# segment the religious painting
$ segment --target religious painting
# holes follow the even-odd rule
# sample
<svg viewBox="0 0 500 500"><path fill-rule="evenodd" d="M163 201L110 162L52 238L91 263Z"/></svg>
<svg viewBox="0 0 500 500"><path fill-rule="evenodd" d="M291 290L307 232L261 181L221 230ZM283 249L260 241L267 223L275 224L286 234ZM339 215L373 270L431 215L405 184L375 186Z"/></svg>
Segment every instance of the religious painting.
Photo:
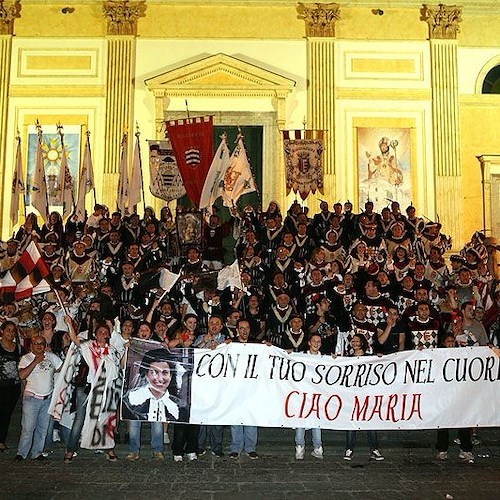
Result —
<svg viewBox="0 0 500 500"><path fill-rule="evenodd" d="M176 216L177 226L177 232L179 240L179 244L184 247L189 246L201 246L202 240L202 212L178 212Z"/></svg>
<svg viewBox="0 0 500 500"><path fill-rule="evenodd" d="M57 131L57 126L42 126L42 144L41 144L47 189L48 203L51 210L58 208L62 209L63 205L63 194L59 187L59 183L61 167L62 149L61 138ZM73 193L75 193L78 179L78 175L80 160L80 151L81 129L78 125L73 125L69 126L64 126L62 131L68 166L71 175L73 187ZM37 129L35 125L28 126L27 155L27 180L26 201L27 205L31 205L31 189L35 168L37 145L38 140Z"/></svg>
<svg viewBox="0 0 500 500"><path fill-rule="evenodd" d="M379 211L393 201L398 201L402 209L409 205L412 199L411 160L411 128L368 128L358 127L357 132L358 184L358 202L361 210L368 200L373 201L375 210Z"/></svg>

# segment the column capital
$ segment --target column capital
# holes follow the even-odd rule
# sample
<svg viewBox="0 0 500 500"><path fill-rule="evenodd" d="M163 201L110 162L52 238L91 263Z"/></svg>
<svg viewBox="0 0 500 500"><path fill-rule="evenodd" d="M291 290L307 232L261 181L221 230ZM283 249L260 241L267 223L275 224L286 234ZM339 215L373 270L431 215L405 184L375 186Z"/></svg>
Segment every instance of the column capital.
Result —
<svg viewBox="0 0 500 500"><path fill-rule="evenodd" d="M421 9L421 16L420 20L427 22L429 26L429 39L456 39L459 31L460 31L459 24L462 20L461 16L463 8L455 6L448 6L440 3L438 6L429 6L424 4Z"/></svg>
<svg viewBox="0 0 500 500"><path fill-rule="evenodd" d="M0 0L0 35L13 35L14 21L15 18L20 18L21 5L19 0L10 4L4 5L4 0Z"/></svg>
<svg viewBox="0 0 500 500"><path fill-rule="evenodd" d="M138 2L129 2L129 0L111 0L103 3L103 12L107 22L107 35L137 35L137 21L140 17L144 17L146 9L145 0L142 0Z"/></svg>
<svg viewBox="0 0 500 500"><path fill-rule="evenodd" d="M306 37L335 37L335 24L338 19L340 19L340 5L336 3L321 3L307 4L299 3L297 9L299 16L306 22Z"/></svg>

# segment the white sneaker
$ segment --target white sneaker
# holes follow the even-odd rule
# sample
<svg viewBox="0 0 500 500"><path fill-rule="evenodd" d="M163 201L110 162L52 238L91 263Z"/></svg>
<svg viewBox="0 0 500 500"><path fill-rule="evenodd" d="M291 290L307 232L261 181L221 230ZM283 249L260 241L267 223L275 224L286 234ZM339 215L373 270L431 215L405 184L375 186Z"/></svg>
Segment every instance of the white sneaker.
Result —
<svg viewBox="0 0 500 500"><path fill-rule="evenodd" d="M473 464L474 462L474 456L472 452L470 452L460 451L459 456L459 458L463 460L463 462Z"/></svg>
<svg viewBox="0 0 500 500"><path fill-rule="evenodd" d="M440 460L446 460L448 457L448 453L445 451L441 452L438 452L436 456L437 459Z"/></svg>
<svg viewBox="0 0 500 500"><path fill-rule="evenodd" d="M303 446L296 446L295 450L295 458L296 460L300 460L304 459L305 451L305 447Z"/></svg>
<svg viewBox="0 0 500 500"><path fill-rule="evenodd" d="M349 461L351 461L352 460L353 450L349 449L348 448L345 452L343 459Z"/></svg>
<svg viewBox="0 0 500 500"><path fill-rule="evenodd" d="M314 458L322 460L323 458L323 448L321 447L317 448L315 448L311 453L311 454Z"/></svg>
<svg viewBox="0 0 500 500"><path fill-rule="evenodd" d="M60 434L58 429L54 429L53 431L52 438L53 442L60 442L61 440Z"/></svg>
<svg viewBox="0 0 500 500"><path fill-rule="evenodd" d="M173 459L175 463L176 462L182 462L183 458L182 456L178 455L174 455Z"/></svg>
<svg viewBox="0 0 500 500"><path fill-rule="evenodd" d="M459 438L455 438L454 441L455 444L460 445L461 443L461 442Z"/></svg>
<svg viewBox="0 0 500 500"><path fill-rule="evenodd" d="M189 453L187 454L187 458L189 461L193 461L198 459L198 457L196 453Z"/></svg>
<svg viewBox="0 0 500 500"><path fill-rule="evenodd" d="M371 451L371 459L378 461L382 461L385 459L378 449L375 449Z"/></svg>

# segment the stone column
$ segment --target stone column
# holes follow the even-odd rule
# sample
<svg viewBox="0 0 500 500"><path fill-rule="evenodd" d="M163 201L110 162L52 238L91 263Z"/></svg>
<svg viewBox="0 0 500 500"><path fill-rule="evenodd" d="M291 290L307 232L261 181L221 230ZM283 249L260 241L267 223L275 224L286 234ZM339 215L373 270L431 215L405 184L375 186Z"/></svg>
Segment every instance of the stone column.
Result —
<svg viewBox="0 0 500 500"><path fill-rule="evenodd" d="M106 112L105 119L105 141L103 187L103 202L108 205L111 211L115 210L120 156L120 146L123 132L133 130L133 109L134 87L135 53L137 26L138 17L144 17L146 7L144 1L138 2L130 2L126 0L118 1L108 1L103 4L103 11L107 24ZM129 146L134 142L129 141Z"/></svg>
<svg viewBox="0 0 500 500"><path fill-rule="evenodd" d="M431 71L434 163L436 211L443 226L445 233L451 235L454 248L460 245L462 240L460 228L460 210L462 198L460 144L460 131L458 85L457 52L458 45L457 36L461 19L461 9L455 6L446 6L441 4L437 6L424 6L421 10L421 20L428 22L431 60Z"/></svg>
<svg viewBox="0 0 500 500"><path fill-rule="evenodd" d="M15 18L19 18L21 8L19 3L4 5L4 1L0 0L0 178L4 189L0 191L0 207L7 207L8 200L6 200L5 193L11 189L7 189L5 175L6 169L12 168L14 164L14 160L6 157L7 141L7 125L9 97L9 91L11 64L12 42L14 23ZM0 224L3 234L3 218L0 218Z"/></svg>
<svg viewBox="0 0 500 500"><path fill-rule="evenodd" d="M335 122L335 102L334 61L335 23L340 17L339 13L340 7L337 3L316 3L314 4L299 4L298 11L306 25L307 47L307 79L308 83L307 120L307 128L325 131L324 142L324 179L325 199L330 202L330 207L336 199L334 142L335 136L334 130Z"/></svg>

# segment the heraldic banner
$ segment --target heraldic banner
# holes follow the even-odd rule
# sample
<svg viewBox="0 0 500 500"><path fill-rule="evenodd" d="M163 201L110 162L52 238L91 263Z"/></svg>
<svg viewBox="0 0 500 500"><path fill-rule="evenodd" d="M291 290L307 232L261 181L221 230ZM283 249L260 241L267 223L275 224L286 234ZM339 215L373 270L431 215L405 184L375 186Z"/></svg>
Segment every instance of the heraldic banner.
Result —
<svg viewBox="0 0 500 500"><path fill-rule="evenodd" d="M421 429L500 426L500 358L488 347L473 347L408 351L380 357L370 356L355 358L288 353L280 349L262 344L248 343L223 344L212 350L198 349L177 349L170 351L159 343L132 339L128 353L126 373L122 397L122 418L135 420L186 422L198 424L245 425L268 427L299 427L341 430L372 429Z"/></svg>
<svg viewBox="0 0 500 500"><path fill-rule="evenodd" d="M169 140L155 141L157 140L148 140L149 148L150 182L150 191L153 196L168 201L180 198L186 193L171 144Z"/></svg>
<svg viewBox="0 0 500 500"><path fill-rule="evenodd" d="M322 160L323 154L323 131L315 130L284 130L283 134L286 180L286 194L288 195L292 189L294 193L299 193L301 198L305 200L311 191L314 194L318 189L323 195L323 164Z"/></svg>
<svg viewBox="0 0 500 500"><path fill-rule="evenodd" d="M212 161L212 146L213 116L208 116L182 120L170 121L166 123L168 134L187 195L191 202L198 207L205 180Z"/></svg>

